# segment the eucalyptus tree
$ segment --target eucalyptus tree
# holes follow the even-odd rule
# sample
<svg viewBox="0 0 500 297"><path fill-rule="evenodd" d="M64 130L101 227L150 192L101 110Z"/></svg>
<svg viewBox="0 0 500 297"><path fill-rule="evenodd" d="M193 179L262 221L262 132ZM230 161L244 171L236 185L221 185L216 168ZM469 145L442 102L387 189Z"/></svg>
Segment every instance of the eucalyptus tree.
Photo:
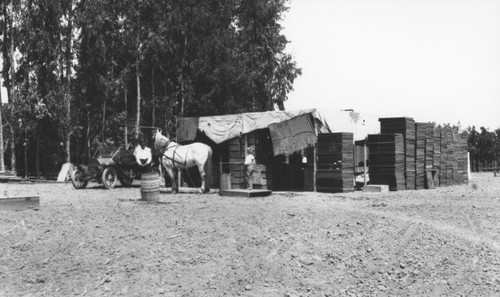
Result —
<svg viewBox="0 0 500 297"><path fill-rule="evenodd" d="M1 1L0 6L2 13L2 55L3 61L2 74L5 88L7 89L8 105L8 112L3 115L9 129L10 143L10 159L11 170L15 172L16 170L16 149L15 126L15 110L14 106L15 100L15 87L16 81L15 70L15 31L17 30L16 25L18 25L17 15L19 10L19 1L12 0L8 1Z"/></svg>
<svg viewBox="0 0 500 297"><path fill-rule="evenodd" d="M38 175L41 160L45 173L56 170L60 163L70 162L71 158L70 138L74 127L71 120L71 106L72 96L71 92L73 31L72 26L73 1L27 0L21 0L18 14L19 24L17 48L19 52L19 67L16 78L18 85L19 102L17 111L25 126L25 134L31 130L32 135L36 135L36 166ZM51 158L44 158L40 159L40 155L51 156Z"/></svg>
<svg viewBox="0 0 500 297"><path fill-rule="evenodd" d="M282 27L280 23L283 15L288 9L285 0L241 0L238 11L237 20L238 36L242 51L242 56L245 61L251 86L250 92L252 97L252 109L263 110L271 110L276 104L280 109L284 109L284 103L287 99L287 95L292 89L294 79L302 72L296 65L291 56L284 51L288 42L285 36L281 33Z"/></svg>
<svg viewBox="0 0 500 297"><path fill-rule="evenodd" d="M1 16L2 54L5 59L2 71L4 83L9 88L15 84L20 96L19 114L23 114L32 123L31 132L41 137L39 145L51 154L62 143L66 151L65 161L70 161L72 155L90 157L94 140L107 141L109 137L117 141L127 140L127 130L119 134L119 124L134 124L136 137L142 124L164 127L172 133L175 129L175 116L197 116L254 111L272 110L276 105L281 109L294 80L300 72L292 58L284 52L287 41L281 32L280 20L287 8L285 0L223 0L219 1L177 0L15 0L0 3ZM11 40L20 53L16 75L11 71ZM19 3L14 18L9 9L9 3ZM16 30L16 39L11 38L12 27ZM56 148L49 139L57 139ZM54 138L51 131L57 131Z"/></svg>

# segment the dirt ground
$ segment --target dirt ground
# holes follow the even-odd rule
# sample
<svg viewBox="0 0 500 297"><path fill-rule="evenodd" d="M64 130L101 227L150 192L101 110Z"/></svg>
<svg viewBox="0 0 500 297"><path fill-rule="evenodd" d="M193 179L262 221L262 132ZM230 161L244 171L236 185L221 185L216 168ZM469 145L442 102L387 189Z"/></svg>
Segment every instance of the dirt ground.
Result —
<svg viewBox="0 0 500 297"><path fill-rule="evenodd" d="M223 197L216 194L172 194L162 191L160 204L140 201L140 186L105 190L96 183L84 190L74 190L71 184L0 184L0 196L36 194L40 196L40 211L0 211L0 296L320 296L500 296L500 177L493 177L492 173L474 174L470 184L428 190L391 192L387 194L359 192L344 194L274 192L270 197L256 198Z"/></svg>

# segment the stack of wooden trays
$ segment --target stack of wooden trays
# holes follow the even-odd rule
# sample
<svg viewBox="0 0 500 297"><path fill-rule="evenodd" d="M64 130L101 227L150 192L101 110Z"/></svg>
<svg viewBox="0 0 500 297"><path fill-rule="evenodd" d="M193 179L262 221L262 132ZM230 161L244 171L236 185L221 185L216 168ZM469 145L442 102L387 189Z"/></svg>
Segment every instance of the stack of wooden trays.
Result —
<svg viewBox="0 0 500 297"><path fill-rule="evenodd" d="M439 179L441 178L439 178L441 174L441 165L440 161L441 155L441 136L440 131L438 128L434 128L433 133L433 144L434 148L433 153L433 160L432 164L434 169L436 170L436 174L437 178L434 179L435 185L436 186L440 186Z"/></svg>
<svg viewBox="0 0 500 297"><path fill-rule="evenodd" d="M425 189L426 169L433 169L434 143L434 133L435 123L416 123L416 149L415 147L416 155L415 169L416 173L416 189Z"/></svg>
<svg viewBox="0 0 500 297"><path fill-rule="evenodd" d="M381 124L381 134L391 134L398 133L402 134L404 142L404 156L405 160L404 163L405 185L406 189L415 189L415 182L416 178L415 167L415 153L416 137L415 122L413 118L405 117L397 117L395 118L380 118L379 120Z"/></svg>
<svg viewBox="0 0 500 297"><path fill-rule="evenodd" d="M425 136L426 130L426 125L423 123L416 123L416 145L415 149L416 153L415 169L416 175L416 190L424 189L425 173L425 150L426 134Z"/></svg>
<svg viewBox="0 0 500 297"><path fill-rule="evenodd" d="M433 167L434 147L434 134L435 124L433 123L427 123L426 126L426 131L425 156L425 163L426 169L432 168Z"/></svg>
<svg viewBox="0 0 500 297"><path fill-rule="evenodd" d="M391 191L402 190L406 189L405 176L405 148L403 134L395 133L397 134L386 134L368 135L370 182L372 184L388 185Z"/></svg>
<svg viewBox="0 0 500 297"><path fill-rule="evenodd" d="M441 166L440 184L443 186L450 186L454 184L454 177L453 179L454 174L453 169L454 157L453 130L450 128L444 128L440 130L441 136L441 157L440 162L441 160L440 168Z"/></svg>
<svg viewBox="0 0 500 297"><path fill-rule="evenodd" d="M316 183L317 191L322 192L350 192L354 191L354 142L353 133L330 133L328 134L319 134L317 142L317 162Z"/></svg>
<svg viewBox="0 0 500 297"><path fill-rule="evenodd" d="M462 183L467 183L468 181L468 159L467 155L468 151L468 142L467 144L468 135L465 133L459 135L458 139L459 145L459 153L458 151L459 156L458 158L459 166L462 172Z"/></svg>

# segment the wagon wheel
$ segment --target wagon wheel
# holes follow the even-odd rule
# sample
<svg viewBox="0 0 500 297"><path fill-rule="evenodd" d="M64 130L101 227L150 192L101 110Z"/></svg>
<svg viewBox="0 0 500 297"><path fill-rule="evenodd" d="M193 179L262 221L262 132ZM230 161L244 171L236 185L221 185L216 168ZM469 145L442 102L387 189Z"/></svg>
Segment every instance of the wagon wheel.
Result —
<svg viewBox="0 0 500 297"><path fill-rule="evenodd" d="M112 189L116 186L117 180L117 172L115 168L113 167L109 167L105 168L102 174L102 182L105 188L108 189Z"/></svg>
<svg viewBox="0 0 500 297"><path fill-rule="evenodd" d="M87 187L88 181L85 177L85 174L83 170L79 167L75 167L75 168L71 174L71 177L72 183L75 189L83 189Z"/></svg>

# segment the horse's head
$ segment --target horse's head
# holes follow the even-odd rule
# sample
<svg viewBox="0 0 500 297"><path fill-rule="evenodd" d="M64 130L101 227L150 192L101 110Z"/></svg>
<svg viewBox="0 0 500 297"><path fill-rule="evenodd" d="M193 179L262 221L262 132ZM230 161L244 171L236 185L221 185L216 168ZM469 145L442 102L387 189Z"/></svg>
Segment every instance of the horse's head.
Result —
<svg viewBox="0 0 500 297"><path fill-rule="evenodd" d="M154 133L153 132L154 148L155 150L160 151L166 148L171 141L170 139L163 135L162 134L160 129L156 129Z"/></svg>

